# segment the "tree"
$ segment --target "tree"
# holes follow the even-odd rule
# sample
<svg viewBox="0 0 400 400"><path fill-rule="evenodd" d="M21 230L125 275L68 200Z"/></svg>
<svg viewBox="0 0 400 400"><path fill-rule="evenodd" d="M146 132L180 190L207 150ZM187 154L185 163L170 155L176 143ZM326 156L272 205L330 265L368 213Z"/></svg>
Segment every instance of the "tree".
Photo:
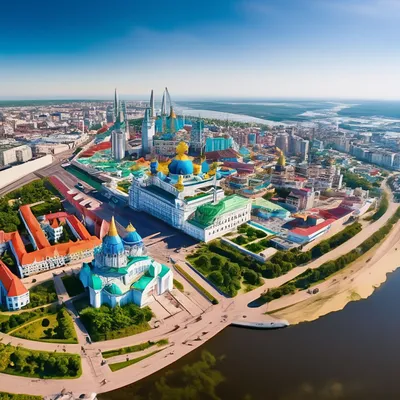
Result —
<svg viewBox="0 0 400 400"><path fill-rule="evenodd" d="M210 273L208 277L212 282L218 286L221 286L224 282L224 278L221 273L222 272L216 271L214 271Z"/></svg>
<svg viewBox="0 0 400 400"><path fill-rule="evenodd" d="M246 269L243 274L245 281L252 285L258 285L260 281L259 276L256 272L249 269Z"/></svg>
<svg viewBox="0 0 400 400"><path fill-rule="evenodd" d="M43 331L45 335L47 338L51 338L53 335L53 328L49 328Z"/></svg>
<svg viewBox="0 0 400 400"><path fill-rule="evenodd" d="M41 325L43 326L41 327L48 327L50 323L49 319L48 318L44 318L42 321Z"/></svg>

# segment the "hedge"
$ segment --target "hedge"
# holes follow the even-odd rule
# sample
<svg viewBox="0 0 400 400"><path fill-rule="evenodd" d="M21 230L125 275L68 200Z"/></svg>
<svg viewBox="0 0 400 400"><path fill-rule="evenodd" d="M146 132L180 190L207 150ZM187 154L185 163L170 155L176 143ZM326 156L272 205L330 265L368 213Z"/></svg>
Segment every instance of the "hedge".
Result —
<svg viewBox="0 0 400 400"><path fill-rule="evenodd" d="M187 280L203 295L213 304L215 305L219 303L217 299L203 287L193 278L177 264L173 265L177 271Z"/></svg>

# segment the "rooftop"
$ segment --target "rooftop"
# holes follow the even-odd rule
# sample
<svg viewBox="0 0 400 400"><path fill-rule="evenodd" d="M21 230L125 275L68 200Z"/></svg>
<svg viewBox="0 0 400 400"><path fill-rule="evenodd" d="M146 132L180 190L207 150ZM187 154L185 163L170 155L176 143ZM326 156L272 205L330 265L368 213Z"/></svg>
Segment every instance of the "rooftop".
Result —
<svg viewBox="0 0 400 400"><path fill-rule="evenodd" d="M28 291L22 283L20 279L12 273L6 265L0 260L0 280L4 287L7 292L7 296L10 297L19 296L23 295L28 292Z"/></svg>

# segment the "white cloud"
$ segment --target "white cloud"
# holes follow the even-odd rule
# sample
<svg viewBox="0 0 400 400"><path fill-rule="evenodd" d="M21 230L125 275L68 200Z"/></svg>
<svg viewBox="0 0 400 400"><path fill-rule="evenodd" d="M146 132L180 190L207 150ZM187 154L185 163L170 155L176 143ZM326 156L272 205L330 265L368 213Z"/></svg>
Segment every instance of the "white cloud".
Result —
<svg viewBox="0 0 400 400"><path fill-rule="evenodd" d="M400 0L316 0L314 3L342 13L352 14L364 17L377 18L400 18Z"/></svg>

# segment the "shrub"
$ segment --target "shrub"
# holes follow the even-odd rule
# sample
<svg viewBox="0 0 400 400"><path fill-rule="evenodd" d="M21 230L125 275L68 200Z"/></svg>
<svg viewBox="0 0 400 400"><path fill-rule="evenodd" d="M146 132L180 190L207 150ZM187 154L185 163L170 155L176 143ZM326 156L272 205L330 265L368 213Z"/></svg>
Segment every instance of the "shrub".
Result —
<svg viewBox="0 0 400 400"><path fill-rule="evenodd" d="M48 318L44 318L42 321L41 325L43 326L41 327L48 327L50 324L50 322Z"/></svg>

